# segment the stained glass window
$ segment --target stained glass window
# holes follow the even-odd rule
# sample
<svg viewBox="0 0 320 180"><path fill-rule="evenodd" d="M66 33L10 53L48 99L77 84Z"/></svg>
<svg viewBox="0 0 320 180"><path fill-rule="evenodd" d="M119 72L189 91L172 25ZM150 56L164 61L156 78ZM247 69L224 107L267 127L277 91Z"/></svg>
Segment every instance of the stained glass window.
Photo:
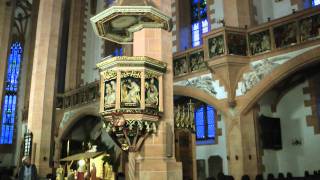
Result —
<svg viewBox="0 0 320 180"><path fill-rule="evenodd" d="M196 138L199 139L205 139L206 135L205 137L205 122L204 111L204 107L202 106L196 110L195 115L196 132Z"/></svg>
<svg viewBox="0 0 320 180"><path fill-rule="evenodd" d="M14 42L11 46L11 50L8 59L7 72L5 88L5 93L3 101L3 103L2 120L0 125L1 129L0 144L12 144L13 142L14 126L16 118L17 97L17 93L19 80L20 67L22 55L22 48L20 43L18 42Z"/></svg>
<svg viewBox="0 0 320 180"><path fill-rule="evenodd" d="M192 27L191 33L192 31L192 47L195 47L201 45L202 43L201 35L208 32L209 30L209 24L207 18L207 11L206 0L192 0L191 7L191 20L192 24L191 29Z"/></svg>
<svg viewBox="0 0 320 180"><path fill-rule="evenodd" d="M116 48L113 53L113 56L123 56L123 48L122 47L120 48Z"/></svg>
<svg viewBox="0 0 320 180"><path fill-rule="evenodd" d="M312 0L312 5L315 6L320 5L320 0Z"/></svg>
<svg viewBox="0 0 320 180"><path fill-rule="evenodd" d="M214 143L215 135L215 119L216 115L215 114L215 110L212 106L206 105L202 105L196 109L195 113L195 117L196 135L197 143L200 141L206 141L212 143ZM211 140L212 141L207 141L207 140ZM199 143L202 144L204 143Z"/></svg>

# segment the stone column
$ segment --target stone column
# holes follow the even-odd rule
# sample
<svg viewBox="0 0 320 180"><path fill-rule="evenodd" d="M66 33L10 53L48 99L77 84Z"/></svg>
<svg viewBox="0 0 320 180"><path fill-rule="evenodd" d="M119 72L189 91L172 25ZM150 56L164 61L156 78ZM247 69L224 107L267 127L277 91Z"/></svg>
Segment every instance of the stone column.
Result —
<svg viewBox="0 0 320 180"><path fill-rule="evenodd" d="M163 84L164 96L164 113L160 121L157 133L146 139L140 153L141 159L137 166L138 179L143 180L151 179L155 180L157 179L161 180L172 179L182 179L182 170L181 163L177 163L174 157L174 151L173 130L174 126L173 105L173 80L172 57L172 37L171 33L159 28L151 28L149 29L144 29L134 33L133 54L135 56L147 56L167 63L167 71L164 76Z"/></svg>
<svg viewBox="0 0 320 180"><path fill-rule="evenodd" d="M37 25L38 11L40 0L33 0L32 4L32 8L30 20L29 25L30 23L30 34L28 34L28 39L29 37L27 48L25 45L24 50L24 57L23 62L26 69L26 76L24 77L21 76L21 86L25 87L24 93L22 97L24 97L23 103L24 101L23 113L27 113L27 109L29 105L30 89L31 84L30 84L32 76L32 70L34 53L35 45L36 33ZM25 117L23 114L23 118L28 118L26 117ZM27 119L23 119L21 120L25 120Z"/></svg>
<svg viewBox="0 0 320 180"><path fill-rule="evenodd" d="M70 16L69 27L68 48L67 57L66 69L65 82L65 90L67 91L79 87L81 83L81 77L82 55L83 55L82 51L83 39L84 21L84 17L85 1L83 0L71 0Z"/></svg>
<svg viewBox="0 0 320 180"><path fill-rule="evenodd" d="M261 165L257 139L258 139L256 128L256 123L257 111L254 109L246 114L237 113L237 110L230 110L229 116L224 118L226 126L226 140L227 148L228 164L229 174L233 176L236 180L240 180L243 175L246 174L253 178L258 174L261 173Z"/></svg>
<svg viewBox="0 0 320 180"><path fill-rule="evenodd" d="M253 12L253 4L252 0L225 0L223 1L224 11L224 18L225 24L226 26L241 27L245 27L246 24L249 27L255 24L254 16Z"/></svg>
<svg viewBox="0 0 320 180"><path fill-rule="evenodd" d="M224 117L226 128L226 146L227 150L228 168L228 174L233 176L236 180L240 179L244 172L243 167L244 169L243 150L241 132L240 117L237 113L236 115L229 115L228 117Z"/></svg>
<svg viewBox="0 0 320 180"><path fill-rule="evenodd" d="M176 162L174 154L174 141L173 132L174 126L173 103L173 79L172 56L172 33L159 28L146 28L134 33L133 50L133 56L147 56L167 63L167 71L164 75L163 84L163 91L164 113L160 121L157 133L146 139L142 148L138 156L140 156L139 160L136 166L137 178L141 180L147 180L151 179L156 180L165 180L169 179L176 180L182 180L182 168L181 163ZM171 0L154 0L153 2L155 6L166 14L171 15Z"/></svg>
<svg viewBox="0 0 320 180"><path fill-rule="evenodd" d="M258 110L256 106L255 105L248 113L244 114L242 114L241 119L242 142L243 146L244 166L244 173L250 176L251 179L255 178L256 175L262 173L262 160L260 143L260 139L257 125Z"/></svg>
<svg viewBox="0 0 320 180"><path fill-rule="evenodd" d="M62 0L48 0L44 1L40 1L39 12L36 36L31 83L28 122L28 127L33 134L33 143L35 144L34 153L34 162L38 169L39 175L42 177L51 172L49 165L49 161L51 148L51 140L54 106L56 70L59 44L61 18L62 6Z"/></svg>
<svg viewBox="0 0 320 180"><path fill-rule="evenodd" d="M0 112L2 112L2 96L3 96L6 77L7 60L10 48L11 34L12 25L13 21L13 14L15 3L15 1L7 1L4 0L0 1L0 50L0 98Z"/></svg>

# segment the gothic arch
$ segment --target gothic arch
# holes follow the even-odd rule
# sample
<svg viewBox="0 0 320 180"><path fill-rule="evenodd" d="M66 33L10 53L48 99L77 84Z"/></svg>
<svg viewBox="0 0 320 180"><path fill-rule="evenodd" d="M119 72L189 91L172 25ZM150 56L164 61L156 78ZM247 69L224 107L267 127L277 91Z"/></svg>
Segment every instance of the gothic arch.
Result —
<svg viewBox="0 0 320 180"><path fill-rule="evenodd" d="M79 120L86 116L94 116L99 117L99 112L97 104L92 104L94 105L86 106L82 107L76 110L72 111L73 112L72 114L68 119L67 123L61 128L60 129L60 125L61 121L58 125L58 129L59 128L57 137L55 139L55 148L54 157L55 167L59 166L58 165L57 162L59 162L61 149L61 141L64 136L65 138L65 136L76 123Z"/></svg>
<svg viewBox="0 0 320 180"><path fill-rule="evenodd" d="M227 115L226 111L225 110L226 108L224 107L226 103L224 100L219 100L214 97L211 95L200 89L192 87L181 86L175 85L174 88L174 95L178 95L191 97L197 99L210 105L214 107L225 116Z"/></svg>
<svg viewBox="0 0 320 180"><path fill-rule="evenodd" d="M245 99L248 101L241 107L240 111L241 113L246 114L255 104L262 96L280 82L297 71L312 65L316 63L320 63L320 47L317 47L302 54L286 62L278 67L273 71L265 77L253 88L245 95Z"/></svg>
<svg viewBox="0 0 320 180"><path fill-rule="evenodd" d="M69 117L67 122L64 126L64 127L60 129L60 124L59 127L58 136L57 138L58 142L65 136L77 121L86 116L94 116L99 117L99 111L95 106L91 106L87 107L87 106L79 109L70 116L72 117Z"/></svg>

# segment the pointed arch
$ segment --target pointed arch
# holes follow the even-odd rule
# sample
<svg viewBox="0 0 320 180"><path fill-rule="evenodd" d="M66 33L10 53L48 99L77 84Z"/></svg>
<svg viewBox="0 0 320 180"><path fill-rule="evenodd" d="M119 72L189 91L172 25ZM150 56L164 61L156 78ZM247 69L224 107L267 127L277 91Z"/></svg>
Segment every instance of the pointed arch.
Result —
<svg viewBox="0 0 320 180"><path fill-rule="evenodd" d="M214 97L206 92L200 89L192 87L181 86L175 85L174 88L174 95L187 96L201 101L212 106L222 114L225 116L227 115L226 111L224 110L228 109L225 107L226 101L227 100L219 100Z"/></svg>
<svg viewBox="0 0 320 180"><path fill-rule="evenodd" d="M317 47L302 54L286 62L278 67L273 71L265 77L255 86L244 96L247 101L242 107L240 112L246 114L259 100L264 94L270 90L277 84L285 79L289 76L301 69L309 67L317 63L320 63L320 47Z"/></svg>

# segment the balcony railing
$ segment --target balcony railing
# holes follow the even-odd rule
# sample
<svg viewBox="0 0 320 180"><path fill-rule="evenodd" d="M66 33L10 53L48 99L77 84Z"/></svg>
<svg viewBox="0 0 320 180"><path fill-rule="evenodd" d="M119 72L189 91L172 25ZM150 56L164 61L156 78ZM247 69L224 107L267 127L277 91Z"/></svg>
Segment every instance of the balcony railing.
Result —
<svg viewBox="0 0 320 180"><path fill-rule="evenodd" d="M175 55L174 58L173 67L174 65L174 76L181 76L194 72L202 71L207 69L204 59L204 52L202 47L197 47Z"/></svg>
<svg viewBox="0 0 320 180"><path fill-rule="evenodd" d="M214 30L203 36L204 46L178 53L174 55L174 73L175 77L184 75L199 69L193 67L195 65L200 64L204 64L203 59L210 60L218 58L222 56L229 55L243 56L252 57L260 55L303 44L313 43L320 38L320 6L298 12L296 12L291 15L268 22L255 27L244 29L245 28L224 27ZM192 54L199 52L197 57Z"/></svg>
<svg viewBox="0 0 320 180"><path fill-rule="evenodd" d="M63 109L74 108L74 107L90 103L94 102L98 100L100 94L99 91L100 86L98 81L96 81L83 86L78 88L74 90L69 91L62 94L58 94L57 97L57 99L56 108Z"/></svg>

